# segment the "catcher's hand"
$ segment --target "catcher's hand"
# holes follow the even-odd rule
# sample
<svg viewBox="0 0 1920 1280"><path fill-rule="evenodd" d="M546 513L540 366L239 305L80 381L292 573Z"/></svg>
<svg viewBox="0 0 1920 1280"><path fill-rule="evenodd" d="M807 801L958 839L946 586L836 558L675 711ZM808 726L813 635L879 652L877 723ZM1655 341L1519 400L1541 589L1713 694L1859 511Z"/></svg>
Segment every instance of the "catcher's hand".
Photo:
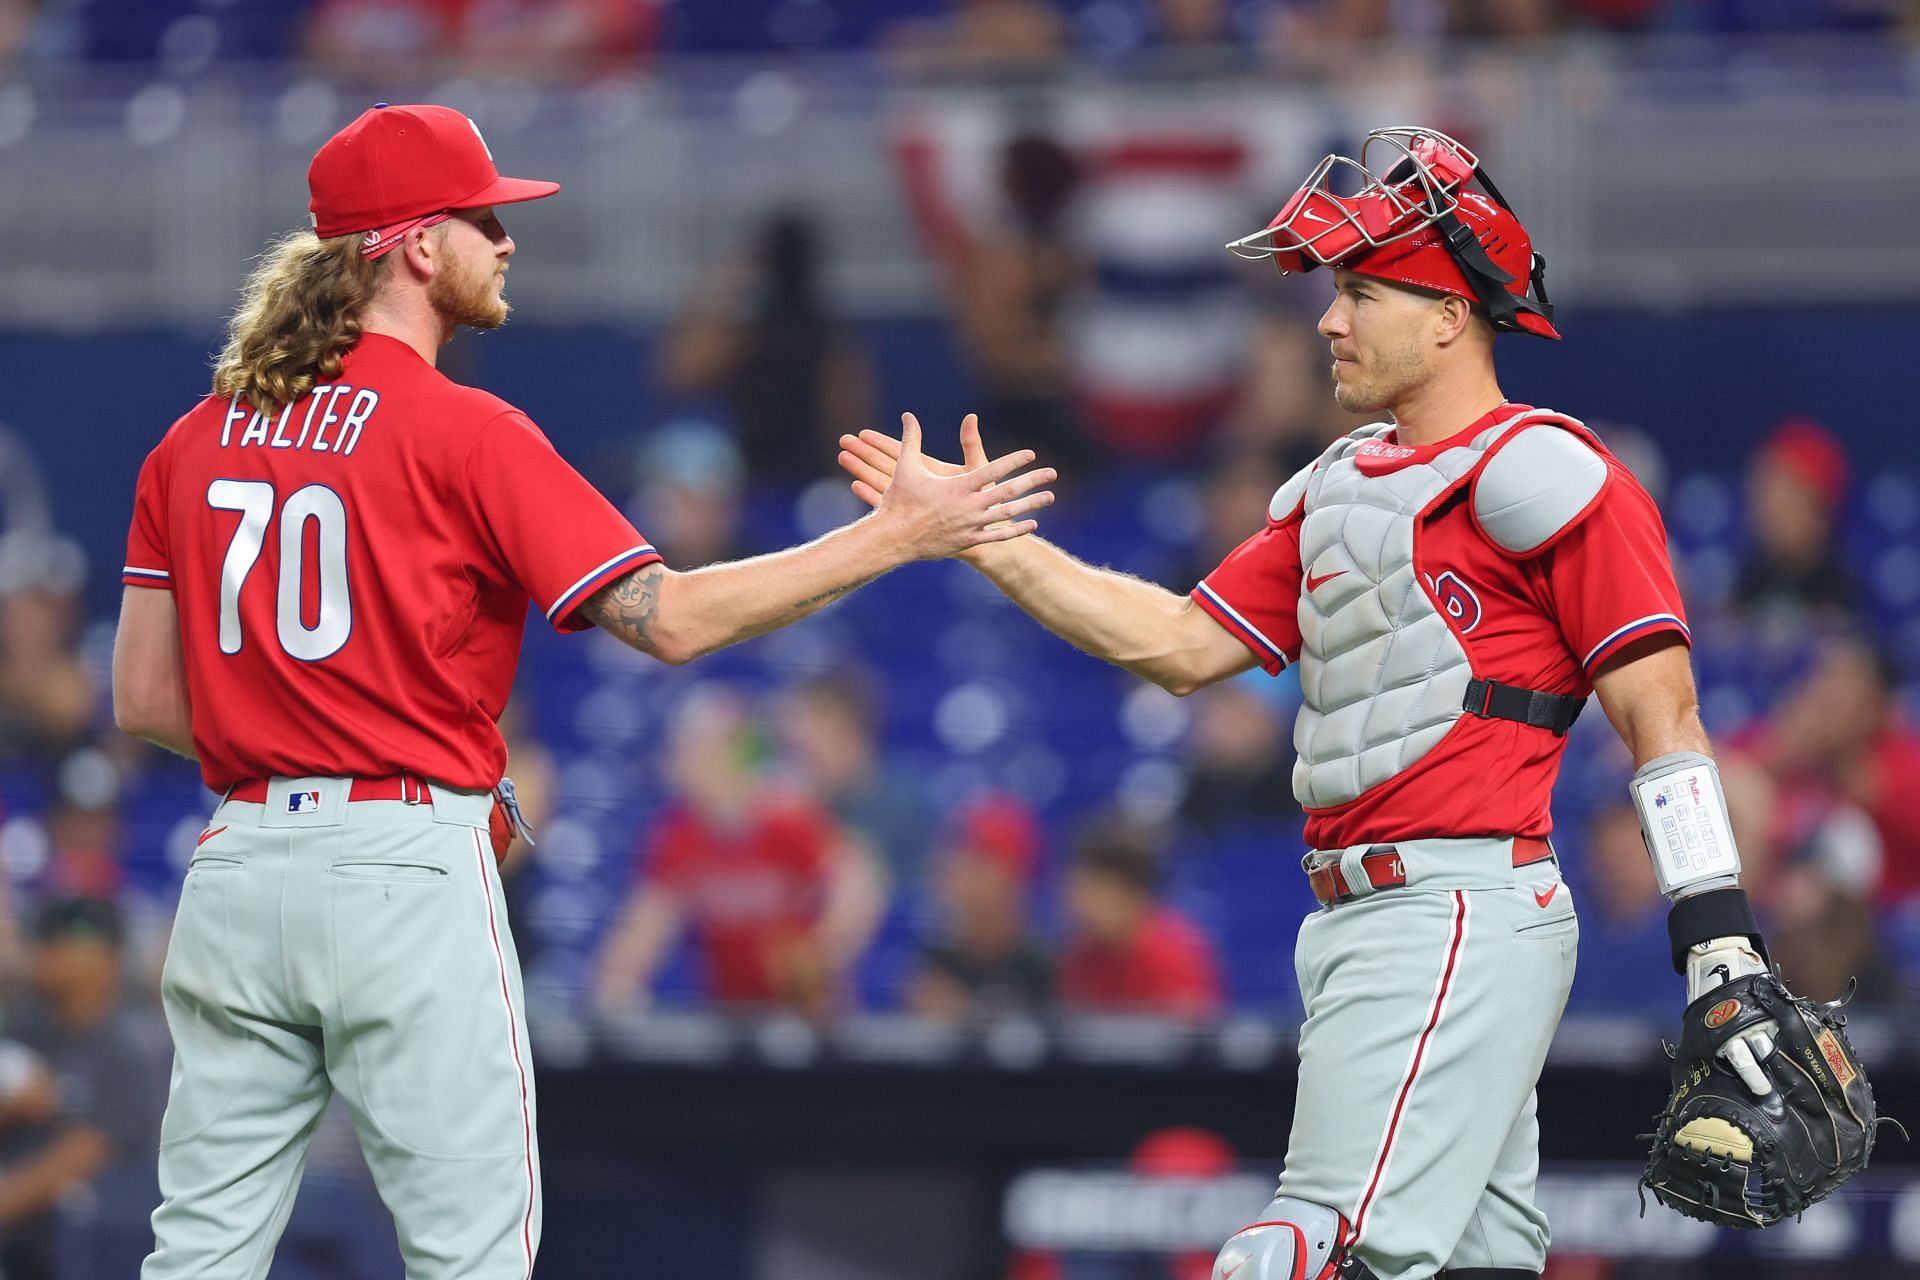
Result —
<svg viewBox="0 0 1920 1280"><path fill-rule="evenodd" d="M1718 984L1687 1008L1672 1068L1672 1096L1659 1122L1643 1183L1662 1203L1690 1217L1732 1227L1762 1228L1802 1212L1867 1165L1878 1121L1870 1086L1848 1039L1838 1005L1819 1005L1794 995L1771 973L1759 971ZM1769 1027L1769 1051L1752 1061L1767 1087L1756 1091L1728 1061L1727 1046Z"/></svg>
<svg viewBox="0 0 1920 1280"><path fill-rule="evenodd" d="M1689 1005L1695 1003L1715 988L1734 979L1767 972L1767 965L1744 937L1721 937L1697 944L1689 949L1686 963ZM1777 1026L1770 1020L1761 1020L1726 1041L1719 1052L1755 1095L1765 1095L1772 1087L1757 1063L1771 1053Z"/></svg>

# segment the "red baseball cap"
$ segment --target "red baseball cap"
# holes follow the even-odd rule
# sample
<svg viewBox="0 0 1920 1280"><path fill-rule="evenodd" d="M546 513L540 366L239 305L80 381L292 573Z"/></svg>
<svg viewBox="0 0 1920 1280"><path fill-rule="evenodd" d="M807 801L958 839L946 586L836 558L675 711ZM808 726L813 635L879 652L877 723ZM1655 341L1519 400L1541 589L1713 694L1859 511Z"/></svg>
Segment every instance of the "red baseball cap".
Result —
<svg viewBox="0 0 1920 1280"><path fill-rule="evenodd" d="M1042 835L1038 821L1028 807L1013 796L998 792L987 792L976 797L966 805L950 835L950 845L954 850L999 864L1016 884L1024 885L1030 880L1040 851Z"/></svg>
<svg viewBox="0 0 1920 1280"><path fill-rule="evenodd" d="M1782 421L1764 443L1760 454L1763 460L1784 468L1797 476L1830 511L1844 499L1849 479L1849 465L1844 449L1832 433L1810 417L1792 416Z"/></svg>
<svg viewBox="0 0 1920 1280"><path fill-rule="evenodd" d="M551 196L560 189L557 183L500 176L476 124L463 113L438 105L389 105L382 102L365 112L322 145L309 167L310 211L316 235L323 239L359 232L368 233L363 253L374 258L396 246L407 229L441 219L446 211L528 201Z"/></svg>

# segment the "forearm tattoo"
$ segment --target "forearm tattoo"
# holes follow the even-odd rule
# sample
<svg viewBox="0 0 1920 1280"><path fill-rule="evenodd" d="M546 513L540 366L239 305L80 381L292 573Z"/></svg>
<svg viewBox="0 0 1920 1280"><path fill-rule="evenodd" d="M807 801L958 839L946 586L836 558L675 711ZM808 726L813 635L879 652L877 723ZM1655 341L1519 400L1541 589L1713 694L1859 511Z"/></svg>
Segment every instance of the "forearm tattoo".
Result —
<svg viewBox="0 0 1920 1280"><path fill-rule="evenodd" d="M600 589L582 606L581 613L592 622L638 650L651 653L654 643L652 632L666 570L662 564L654 563L637 569Z"/></svg>
<svg viewBox="0 0 1920 1280"><path fill-rule="evenodd" d="M857 590L876 580L876 575L842 585L801 600L793 606L796 611L805 610Z"/></svg>

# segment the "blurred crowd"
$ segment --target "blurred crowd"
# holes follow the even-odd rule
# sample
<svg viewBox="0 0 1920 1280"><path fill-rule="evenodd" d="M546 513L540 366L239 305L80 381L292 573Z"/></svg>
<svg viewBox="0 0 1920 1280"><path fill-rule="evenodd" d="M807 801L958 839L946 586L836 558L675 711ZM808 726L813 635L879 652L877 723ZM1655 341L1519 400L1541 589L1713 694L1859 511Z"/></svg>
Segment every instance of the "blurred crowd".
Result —
<svg viewBox="0 0 1920 1280"><path fill-rule="evenodd" d="M877 50L910 70L1030 70L1075 54L1103 56L1235 49L1291 62L1336 59L1351 42L1448 38L1523 40L1558 33L1793 33L1897 29L1914 21L1913 7L1902 0L889 0L732 0L722 5L670 0L0 0L0 61L156 63L184 73L234 59L300 58L358 75L418 66L421 59L456 60L476 70L509 68L518 74L578 74L630 68L680 54Z"/></svg>

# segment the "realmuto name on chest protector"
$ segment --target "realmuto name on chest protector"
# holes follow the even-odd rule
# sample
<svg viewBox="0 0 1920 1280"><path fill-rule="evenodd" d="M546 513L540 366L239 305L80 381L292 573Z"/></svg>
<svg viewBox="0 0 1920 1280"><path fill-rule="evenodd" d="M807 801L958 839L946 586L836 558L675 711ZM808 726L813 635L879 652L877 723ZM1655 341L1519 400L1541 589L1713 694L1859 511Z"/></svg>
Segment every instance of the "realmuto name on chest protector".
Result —
<svg viewBox="0 0 1920 1280"><path fill-rule="evenodd" d="M1418 520L1443 495L1470 476L1498 440L1519 426L1525 416L1490 426L1464 444L1432 454L1386 441L1391 424L1363 428L1325 453L1306 484L1300 537L1303 577L1298 616L1302 638L1300 673L1304 702L1295 727L1294 793L1303 806L1320 810L1348 803L1413 766L1438 744L1459 718L1472 672L1465 648L1422 585L1415 559Z"/></svg>

